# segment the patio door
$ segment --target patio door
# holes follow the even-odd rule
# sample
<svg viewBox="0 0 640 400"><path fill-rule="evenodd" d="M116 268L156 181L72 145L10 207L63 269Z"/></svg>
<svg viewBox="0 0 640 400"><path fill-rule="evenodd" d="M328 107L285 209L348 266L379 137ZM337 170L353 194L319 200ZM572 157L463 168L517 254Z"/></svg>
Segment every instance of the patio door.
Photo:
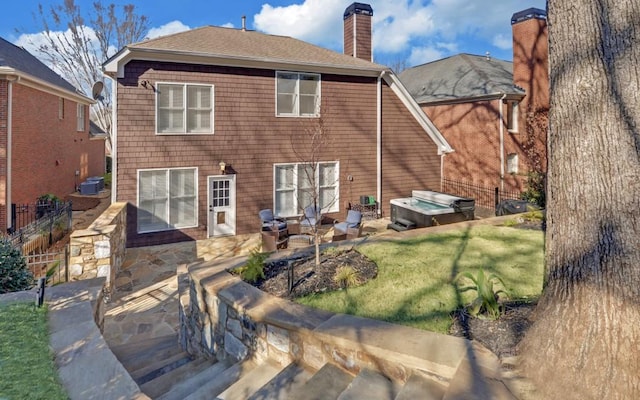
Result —
<svg viewBox="0 0 640 400"><path fill-rule="evenodd" d="M235 175L223 175L219 176L212 176L208 178L208 237L235 235L236 229L236 204L235 181Z"/></svg>

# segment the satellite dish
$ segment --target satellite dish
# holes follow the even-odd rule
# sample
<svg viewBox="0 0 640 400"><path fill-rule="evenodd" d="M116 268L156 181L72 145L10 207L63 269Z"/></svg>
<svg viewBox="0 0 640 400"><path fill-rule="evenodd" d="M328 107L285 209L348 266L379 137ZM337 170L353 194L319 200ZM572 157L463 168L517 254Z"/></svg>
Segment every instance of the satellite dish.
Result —
<svg viewBox="0 0 640 400"><path fill-rule="evenodd" d="M104 97L101 94L104 88L104 83L101 81L97 81L93 84L92 91L92 96L94 100L100 100Z"/></svg>

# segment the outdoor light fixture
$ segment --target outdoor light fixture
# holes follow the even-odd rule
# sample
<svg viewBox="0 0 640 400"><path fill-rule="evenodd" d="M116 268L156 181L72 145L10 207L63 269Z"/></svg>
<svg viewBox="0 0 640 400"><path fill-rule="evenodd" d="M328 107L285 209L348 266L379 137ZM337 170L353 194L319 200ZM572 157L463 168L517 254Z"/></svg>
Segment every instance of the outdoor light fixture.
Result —
<svg viewBox="0 0 640 400"><path fill-rule="evenodd" d="M226 166L225 162L223 161L222 160L219 164L221 174L225 174Z"/></svg>

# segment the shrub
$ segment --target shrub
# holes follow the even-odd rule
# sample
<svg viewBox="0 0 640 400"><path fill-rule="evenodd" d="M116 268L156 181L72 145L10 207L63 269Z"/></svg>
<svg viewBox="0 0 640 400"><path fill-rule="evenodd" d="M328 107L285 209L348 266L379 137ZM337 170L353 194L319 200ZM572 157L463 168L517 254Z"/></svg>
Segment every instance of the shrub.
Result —
<svg viewBox="0 0 640 400"><path fill-rule="evenodd" d="M336 272L333 278L334 282L335 282L343 288L349 288L347 287L357 286L360 282L358 274L352 266L346 265L342 265L336 269Z"/></svg>
<svg viewBox="0 0 640 400"><path fill-rule="evenodd" d="M475 276L469 272L461 272L456 279L458 281L462 278L466 278L472 282L472 285L461 288L460 291L463 292L471 290L476 291L477 296L467 307L469 314L475 317L494 320L500 317L502 311L502 307L498 301L500 294L508 295L506 291L502 289L497 289L494 285L498 283L505 287L503 282L495 273L487 274L481 268Z"/></svg>
<svg viewBox="0 0 640 400"><path fill-rule="evenodd" d="M264 271L264 267L265 261L268 257L268 253L262 253L256 248L251 251L246 264L240 267L236 268L233 272L237 273L244 281L252 283L256 282L260 279L265 279Z"/></svg>
<svg viewBox="0 0 640 400"><path fill-rule="evenodd" d="M27 268L25 259L21 254L19 250L13 247L7 239L0 239L0 294L11 292L26 290L30 289L34 284L34 279L32 274Z"/></svg>
<svg viewBox="0 0 640 400"><path fill-rule="evenodd" d="M527 188L522 194L522 199L535 204L542 208L546 207L545 175L539 172L529 172L527 175L527 179L526 184Z"/></svg>

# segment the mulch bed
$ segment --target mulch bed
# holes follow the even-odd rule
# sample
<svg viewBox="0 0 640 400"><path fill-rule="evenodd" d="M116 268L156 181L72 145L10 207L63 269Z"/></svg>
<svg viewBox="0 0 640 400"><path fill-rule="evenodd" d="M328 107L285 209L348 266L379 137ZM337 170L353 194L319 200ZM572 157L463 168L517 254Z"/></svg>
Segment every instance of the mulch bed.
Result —
<svg viewBox="0 0 640 400"><path fill-rule="evenodd" d="M288 265L287 260L280 261L268 264L265 268L265 278L254 285L263 291L282 298L291 299L311 294L342 289L334 280L337 267L348 265L353 267L362 283L377 277L377 265L354 249L339 252L323 254L319 268L315 266L315 260L314 256L292 260L294 267L294 286L292 292L288 292ZM478 341L501 358L516 355L517 345L533 322L532 314L536 304L531 302L512 301L504 303L504 312L498 320L485 320L469 316L465 310L458 310L452 316L453 323L450 329L451 335ZM544 229L544 225L539 221L522 221L514 227L522 229Z"/></svg>
<svg viewBox="0 0 640 400"><path fill-rule="evenodd" d="M463 310L456 311L453 316L453 323L450 329L450 334L454 336L463 337L472 340L476 340L495 353L499 358L514 356L517 352L517 345L524 336L526 332L533 322L531 318L533 310L535 309L535 303L512 302L505 302L505 311L498 320L485 320L472 317Z"/></svg>
<svg viewBox="0 0 640 400"><path fill-rule="evenodd" d="M333 253L322 254L320 265L316 268L315 257L292 260L294 272L293 289L290 294L288 290L288 261L286 260L270 263L265 266L265 278L254 285L264 291L278 297L290 299L311 294L342 289L334 279L338 267L351 266L356 271L360 284L377 277L377 265L366 257L354 250L346 250Z"/></svg>
<svg viewBox="0 0 640 400"><path fill-rule="evenodd" d="M64 201L72 201L72 211L86 211L92 209L96 207L100 204L101 198L81 196L77 196L72 194L65 197Z"/></svg>

